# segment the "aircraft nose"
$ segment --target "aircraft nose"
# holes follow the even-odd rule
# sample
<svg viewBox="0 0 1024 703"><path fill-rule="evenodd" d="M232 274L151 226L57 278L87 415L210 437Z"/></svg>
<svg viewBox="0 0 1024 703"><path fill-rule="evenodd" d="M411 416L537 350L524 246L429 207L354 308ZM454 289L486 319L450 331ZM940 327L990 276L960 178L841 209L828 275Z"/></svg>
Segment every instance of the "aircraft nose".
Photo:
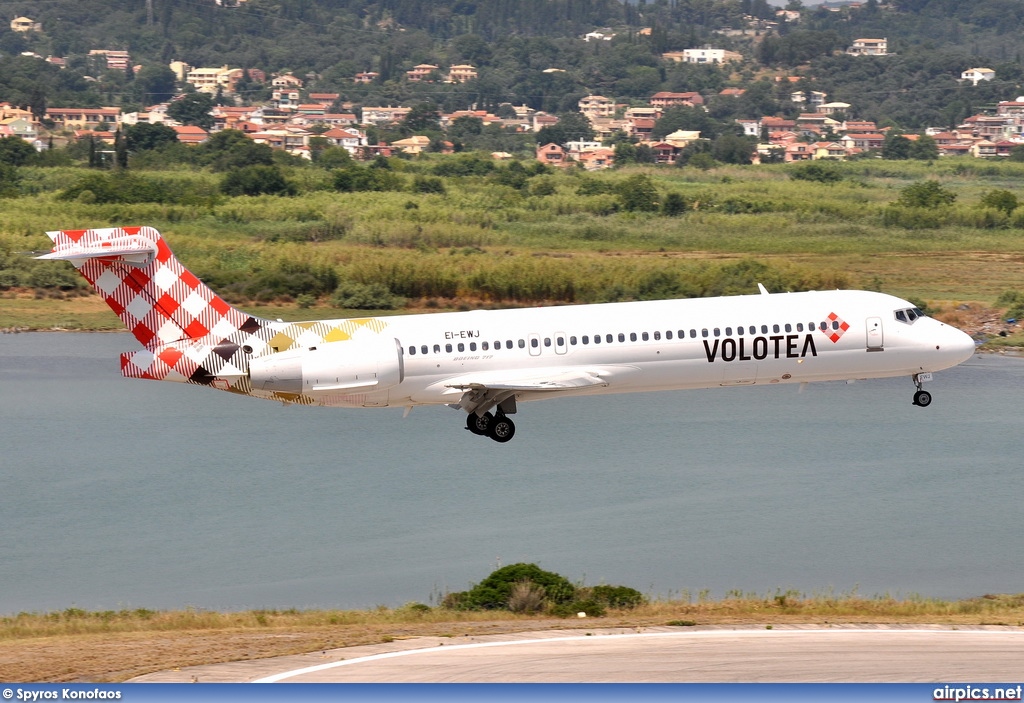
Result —
<svg viewBox="0 0 1024 703"><path fill-rule="evenodd" d="M955 327L944 325L942 339L937 344L938 351L946 356L950 361L952 365L960 364L973 356L976 348L975 341L968 335Z"/></svg>

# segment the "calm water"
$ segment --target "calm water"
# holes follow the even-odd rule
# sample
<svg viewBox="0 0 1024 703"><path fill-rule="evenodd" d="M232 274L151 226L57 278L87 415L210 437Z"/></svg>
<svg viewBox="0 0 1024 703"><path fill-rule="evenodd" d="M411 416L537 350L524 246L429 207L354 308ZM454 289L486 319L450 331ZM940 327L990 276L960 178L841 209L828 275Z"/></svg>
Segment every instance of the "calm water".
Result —
<svg viewBox="0 0 1024 703"><path fill-rule="evenodd" d="M462 415L446 408L419 408L404 420L400 409L354 410L288 407L197 387L121 379L116 354L138 346L125 334L0 334L0 613L61 608L154 608L361 607L426 601L447 590L463 590L501 564L532 560L575 581L631 585L655 597L708 589L717 597L732 589L762 593L782 589L957 597L1024 590L1024 463L1020 450L1024 360L982 356L935 377L932 407L914 408L910 379L789 387L771 387L554 400L520 406L517 439L502 446L462 430Z"/></svg>

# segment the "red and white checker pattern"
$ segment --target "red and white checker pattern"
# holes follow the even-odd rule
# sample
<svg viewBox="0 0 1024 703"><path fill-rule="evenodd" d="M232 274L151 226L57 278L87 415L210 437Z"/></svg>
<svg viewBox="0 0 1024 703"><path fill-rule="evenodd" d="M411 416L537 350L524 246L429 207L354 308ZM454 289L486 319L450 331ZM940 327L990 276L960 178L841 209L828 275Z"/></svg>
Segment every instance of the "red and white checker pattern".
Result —
<svg viewBox="0 0 1024 703"><path fill-rule="evenodd" d="M76 245L92 249L132 236L153 242L156 249L155 257L147 264L140 266L127 262L118 256L90 258L74 262L80 271L146 349L153 350L162 345L185 339L199 339L212 333L224 339L239 330L249 316L234 309L192 274L176 259L159 233L151 227L128 227L82 230L68 230L49 233L57 249Z"/></svg>
<svg viewBox="0 0 1024 703"><path fill-rule="evenodd" d="M836 314L833 312L827 316L828 324L828 329L822 331L826 337L836 344L843 335L851 326Z"/></svg>

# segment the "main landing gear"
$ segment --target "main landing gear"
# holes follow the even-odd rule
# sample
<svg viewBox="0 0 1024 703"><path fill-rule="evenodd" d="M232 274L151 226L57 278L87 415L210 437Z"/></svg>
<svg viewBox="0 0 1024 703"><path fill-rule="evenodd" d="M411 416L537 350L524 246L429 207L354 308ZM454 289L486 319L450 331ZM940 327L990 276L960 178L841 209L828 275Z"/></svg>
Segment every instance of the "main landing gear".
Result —
<svg viewBox="0 0 1024 703"><path fill-rule="evenodd" d="M474 412L469 413L467 419L467 429L476 435L487 436L497 442L502 443L510 441L515 433L515 423L499 410L497 415L487 412L479 416Z"/></svg>
<svg viewBox="0 0 1024 703"><path fill-rule="evenodd" d="M913 398L913 405L920 407L926 407L930 405L932 401L932 397L930 393L922 389L922 385L925 380L931 380L931 373L927 374L914 374L913 378L917 388Z"/></svg>

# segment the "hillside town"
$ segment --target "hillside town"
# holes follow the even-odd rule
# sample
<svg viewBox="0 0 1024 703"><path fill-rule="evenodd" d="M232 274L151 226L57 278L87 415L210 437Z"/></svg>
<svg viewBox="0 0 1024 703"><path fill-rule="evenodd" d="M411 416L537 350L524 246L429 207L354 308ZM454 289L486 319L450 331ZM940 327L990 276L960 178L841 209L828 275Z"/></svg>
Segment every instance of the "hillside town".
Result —
<svg viewBox="0 0 1024 703"><path fill-rule="evenodd" d="M139 124L161 124L174 130L180 143L198 145L220 130L238 130L252 140L297 157L312 158L311 143L344 148L356 159L457 149L454 142L418 134L386 141L369 139L369 130L387 130L401 124L416 106L355 104L336 92L317 92L306 89L311 76L300 77L288 72L269 75L257 68L192 66L178 59L167 64L175 77L177 94L167 101L128 113L116 106L86 108L71 105L19 106L0 100L0 136L19 138L42 150L88 139L112 146L121 130ZM1024 96L1000 102L953 127L937 125L910 134L858 117L858 105L834 100L824 91L809 89L805 76L780 73L759 79L772 81L774 91L788 96L791 113L733 118L733 130L749 142L749 153L739 160L746 163L840 160L880 153L893 135L927 146L928 157L961 156L1003 159L1024 142ZM559 124L559 117L524 105L501 104L501 115L475 109L438 113L437 127L444 132L463 117L516 134L538 136L534 157L544 164L598 170L615 166L616 144L626 142L646 149L653 164L674 164L688 146L709 140L700 130L680 129L659 135L658 121L675 108L702 110L715 98L741 98L749 88L731 85L713 93L657 91L642 104L636 99L624 102L595 93L578 100L578 111L590 125L591 135L557 142L542 140L543 129ZM405 70L401 80L411 84L464 84L478 79L478 69L470 64L440 65L421 63ZM727 65L744 59L738 52L707 46L661 53L662 62ZM173 119L172 104L200 94L215 98L204 125ZM88 58L107 70L137 73L145 67L134 63L129 51L107 48L90 49ZM843 53L852 56L890 56L887 38L857 38ZM957 79L966 86L994 80L993 69L982 66L965 69ZM10 21L11 32L41 32L40 23L24 15ZM241 87L261 86L269 90L269 101L250 102ZM353 85L378 81L379 74L368 70L350 76ZM596 30L579 38L586 42L610 41L615 35ZM779 22L798 23L801 13L786 9L777 12ZM65 57L30 55L63 69ZM512 153L494 151L495 159L512 158ZM757 21L756 28L771 30L771 22ZM544 73L563 71L553 66Z"/></svg>

